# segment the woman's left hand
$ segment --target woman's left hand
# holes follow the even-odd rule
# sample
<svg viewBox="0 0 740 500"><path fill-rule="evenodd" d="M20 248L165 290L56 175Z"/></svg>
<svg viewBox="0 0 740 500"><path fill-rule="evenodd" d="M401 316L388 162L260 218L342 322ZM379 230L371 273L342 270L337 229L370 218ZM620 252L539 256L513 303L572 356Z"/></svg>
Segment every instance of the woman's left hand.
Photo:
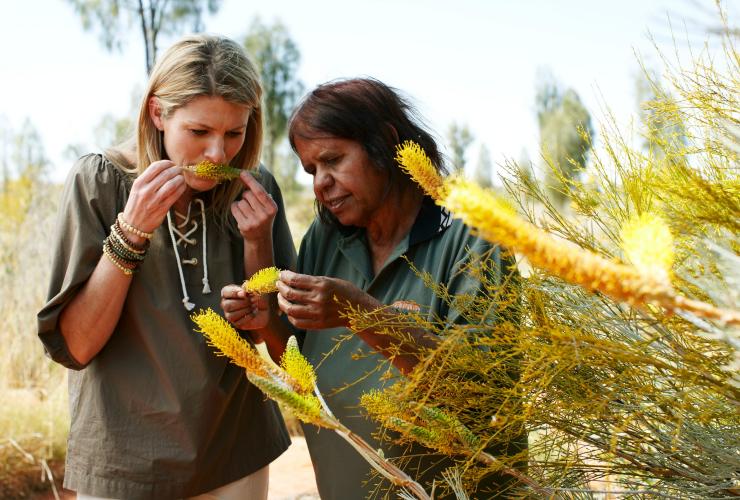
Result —
<svg viewBox="0 0 740 500"><path fill-rule="evenodd" d="M348 325L348 319L340 315L347 307L347 303L369 309L373 309L381 305L377 300L350 282L341 279L321 276L314 276L295 273L291 271L282 271L277 285L278 291L278 305L295 327L302 329L323 329Z"/></svg>
<svg viewBox="0 0 740 500"><path fill-rule="evenodd" d="M273 222L277 213L277 205L270 195L254 178L249 172L242 172L240 178L246 187L240 199L231 204L231 212L236 220L239 231L247 242L259 242L271 239Z"/></svg>

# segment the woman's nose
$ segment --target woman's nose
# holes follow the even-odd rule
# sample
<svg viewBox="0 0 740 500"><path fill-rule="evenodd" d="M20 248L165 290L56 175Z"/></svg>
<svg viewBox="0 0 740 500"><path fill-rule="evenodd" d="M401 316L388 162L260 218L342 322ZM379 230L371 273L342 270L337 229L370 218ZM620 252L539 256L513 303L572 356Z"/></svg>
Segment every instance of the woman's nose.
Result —
<svg viewBox="0 0 740 500"><path fill-rule="evenodd" d="M226 158L224 146L224 139L221 137L214 137L209 143L204 155L206 159L214 163L219 164L225 163Z"/></svg>
<svg viewBox="0 0 740 500"><path fill-rule="evenodd" d="M317 171L314 176L313 183L315 192L319 192L331 186L333 179L329 173L318 170Z"/></svg>

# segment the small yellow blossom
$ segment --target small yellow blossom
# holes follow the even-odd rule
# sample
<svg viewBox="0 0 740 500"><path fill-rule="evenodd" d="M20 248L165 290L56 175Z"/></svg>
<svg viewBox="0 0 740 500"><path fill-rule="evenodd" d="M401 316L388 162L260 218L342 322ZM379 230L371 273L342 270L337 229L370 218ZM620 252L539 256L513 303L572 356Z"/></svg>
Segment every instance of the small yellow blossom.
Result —
<svg viewBox="0 0 740 500"><path fill-rule="evenodd" d="M313 367L304 356L300 353L297 341L295 337L291 336L281 359L280 365L295 381L300 392L304 394L311 393L314 387L316 376Z"/></svg>
<svg viewBox="0 0 740 500"><path fill-rule="evenodd" d="M274 266L258 270L253 276L243 283L242 287L246 291L252 293L264 294L276 292L277 291L276 284L280 275L280 270Z"/></svg>

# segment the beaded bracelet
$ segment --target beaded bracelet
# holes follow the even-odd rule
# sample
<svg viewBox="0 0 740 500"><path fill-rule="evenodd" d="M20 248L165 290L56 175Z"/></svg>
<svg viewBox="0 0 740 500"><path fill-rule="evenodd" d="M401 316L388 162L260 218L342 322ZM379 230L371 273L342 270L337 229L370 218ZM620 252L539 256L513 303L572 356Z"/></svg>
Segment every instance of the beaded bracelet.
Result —
<svg viewBox="0 0 740 500"><path fill-rule="evenodd" d="M117 220L121 227L127 231L135 235L149 240L153 237L153 233L148 233L141 230L131 225L123 219L123 212L118 212Z"/></svg>
<svg viewBox="0 0 740 500"><path fill-rule="evenodd" d="M123 240L121 239L120 235L115 232L111 232L108 238L112 246L119 248L123 251L129 254L132 254L139 257L132 257L132 260L142 260L146 253L146 250L139 250L129 245Z"/></svg>
<svg viewBox="0 0 740 500"><path fill-rule="evenodd" d="M126 267L118 261L116 257L112 254L107 245L103 245L103 251L104 255L109 259L109 261L122 271L126 276L133 276L134 270Z"/></svg>
<svg viewBox="0 0 740 500"><path fill-rule="evenodd" d="M137 265L143 261L145 257L145 252L141 253L133 252L127 248L115 237L115 233L111 233L104 241L104 244L109 246L113 253L120 258L130 264Z"/></svg>
<svg viewBox="0 0 740 500"><path fill-rule="evenodd" d="M107 250L111 255L115 257L117 261L125 267L132 270L132 271L136 271L141 261L133 260L126 257L120 253L112 246L110 241L106 238L103 243L103 248Z"/></svg>
<svg viewBox="0 0 740 500"><path fill-rule="evenodd" d="M135 244L128 238L126 236L124 232L120 226L117 220L110 226L111 232L110 234L114 236L118 241L130 251L135 253L144 254L148 248L150 244L150 240L146 240L143 244L139 245Z"/></svg>

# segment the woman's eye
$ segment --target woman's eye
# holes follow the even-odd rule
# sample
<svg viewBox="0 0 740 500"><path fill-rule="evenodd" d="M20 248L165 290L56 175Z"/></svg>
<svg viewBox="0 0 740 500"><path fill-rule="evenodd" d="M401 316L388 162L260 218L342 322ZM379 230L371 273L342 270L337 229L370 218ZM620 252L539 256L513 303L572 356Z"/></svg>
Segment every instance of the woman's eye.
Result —
<svg viewBox="0 0 740 500"><path fill-rule="evenodd" d="M230 131L225 134L229 137L236 138L241 137L243 134L243 132L239 131Z"/></svg>
<svg viewBox="0 0 740 500"><path fill-rule="evenodd" d="M200 136L206 135L207 131L202 129L191 129L191 132L193 135Z"/></svg>

